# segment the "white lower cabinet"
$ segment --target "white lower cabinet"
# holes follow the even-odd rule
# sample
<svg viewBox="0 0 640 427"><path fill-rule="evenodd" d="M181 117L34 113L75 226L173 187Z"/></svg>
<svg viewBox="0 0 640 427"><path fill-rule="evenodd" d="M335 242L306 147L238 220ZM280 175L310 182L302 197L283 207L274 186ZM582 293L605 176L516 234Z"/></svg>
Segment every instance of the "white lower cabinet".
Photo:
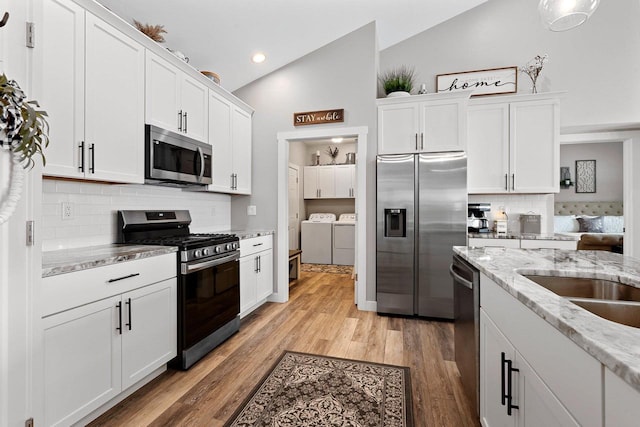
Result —
<svg viewBox="0 0 640 427"><path fill-rule="evenodd" d="M273 268L272 235L258 237L240 240L240 317L244 317L264 303L269 296L273 293Z"/></svg>
<svg viewBox="0 0 640 427"><path fill-rule="evenodd" d="M533 249L556 249L577 250L577 241L573 240L553 240L531 239L481 238L470 238L468 240L468 246L473 247L493 247L510 248Z"/></svg>
<svg viewBox="0 0 640 427"><path fill-rule="evenodd" d="M160 368L175 356L177 339L176 314L177 307L175 266L172 270L174 276L158 282L131 289L125 284L130 280L133 287L139 286L138 278L147 275L146 268L155 264L147 260L124 262L131 268L140 262L142 266L137 276L128 279L126 274L109 283L107 277L113 277L113 266L96 268L94 283L86 283L93 293L97 290L95 283L102 283L105 288L114 287L118 294L81 305L77 305L43 318L42 322L44 342L44 426L66 426L77 422L97 410L106 410L105 404L109 403L121 393ZM56 288L58 292L65 292L65 285L84 280L91 269L43 279L43 286ZM169 254L169 258L157 257L159 264L170 259L175 263L175 254ZM160 264L157 269L161 271L165 268Z"/></svg>
<svg viewBox="0 0 640 427"><path fill-rule="evenodd" d="M512 248L520 248L520 239L482 238L471 238L471 236L468 240L468 247L489 247Z"/></svg>
<svg viewBox="0 0 640 427"><path fill-rule="evenodd" d="M605 367L604 372L604 380L605 400L604 398L605 412L604 423L605 427L629 427L638 425L640 418L640 392L629 385L609 369Z"/></svg>
<svg viewBox="0 0 640 427"><path fill-rule="evenodd" d="M520 302L485 275L481 273L480 348L480 418L484 427L505 426L602 426L603 412L602 365L594 358Z"/></svg>

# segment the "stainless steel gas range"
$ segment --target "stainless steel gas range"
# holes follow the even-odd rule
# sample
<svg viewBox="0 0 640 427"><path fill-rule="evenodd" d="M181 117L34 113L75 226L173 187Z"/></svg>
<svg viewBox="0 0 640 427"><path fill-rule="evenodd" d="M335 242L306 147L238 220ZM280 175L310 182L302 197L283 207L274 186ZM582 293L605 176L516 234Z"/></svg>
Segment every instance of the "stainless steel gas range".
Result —
<svg viewBox="0 0 640 427"><path fill-rule="evenodd" d="M169 365L179 369L187 369L232 335L239 330L240 291L239 280L239 239L233 234L193 234L188 230L192 218L187 210L165 211L124 210L118 212L118 243L167 245L179 247L177 261L178 293L177 321L178 329L177 357Z"/></svg>

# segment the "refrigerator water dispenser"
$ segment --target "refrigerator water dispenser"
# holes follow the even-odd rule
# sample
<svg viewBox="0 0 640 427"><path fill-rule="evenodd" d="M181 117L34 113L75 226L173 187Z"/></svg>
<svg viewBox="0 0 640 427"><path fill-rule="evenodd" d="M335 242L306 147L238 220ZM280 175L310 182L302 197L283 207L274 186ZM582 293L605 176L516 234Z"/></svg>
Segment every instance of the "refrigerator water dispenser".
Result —
<svg viewBox="0 0 640 427"><path fill-rule="evenodd" d="M406 209L385 209L385 237L406 237Z"/></svg>

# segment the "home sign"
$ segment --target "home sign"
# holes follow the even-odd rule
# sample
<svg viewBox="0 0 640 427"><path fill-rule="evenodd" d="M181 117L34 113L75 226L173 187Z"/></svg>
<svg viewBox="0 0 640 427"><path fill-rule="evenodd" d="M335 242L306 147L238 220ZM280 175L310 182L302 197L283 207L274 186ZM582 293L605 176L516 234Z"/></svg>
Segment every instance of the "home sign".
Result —
<svg viewBox="0 0 640 427"><path fill-rule="evenodd" d="M517 90L517 67L500 68L436 75L436 86L437 92L453 92L463 90L473 90L472 96L490 95L510 93L515 93Z"/></svg>
<svg viewBox="0 0 640 427"><path fill-rule="evenodd" d="M298 126L320 124L339 122L344 122L344 109L335 109L331 110L326 110L306 112L294 113L293 118L293 122L294 126Z"/></svg>

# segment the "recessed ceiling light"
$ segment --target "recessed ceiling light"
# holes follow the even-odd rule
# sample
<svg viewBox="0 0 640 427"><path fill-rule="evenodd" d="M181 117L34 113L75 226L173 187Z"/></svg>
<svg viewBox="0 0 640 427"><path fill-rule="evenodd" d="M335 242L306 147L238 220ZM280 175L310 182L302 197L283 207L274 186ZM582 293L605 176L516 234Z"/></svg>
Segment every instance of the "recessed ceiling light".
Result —
<svg viewBox="0 0 640 427"><path fill-rule="evenodd" d="M266 57L263 53L259 52L259 53L254 54L252 58L252 62L257 63L261 63L265 61Z"/></svg>
<svg viewBox="0 0 640 427"><path fill-rule="evenodd" d="M340 143L344 140L343 139L342 137L334 137L333 139L332 137L332 142L335 143Z"/></svg>

